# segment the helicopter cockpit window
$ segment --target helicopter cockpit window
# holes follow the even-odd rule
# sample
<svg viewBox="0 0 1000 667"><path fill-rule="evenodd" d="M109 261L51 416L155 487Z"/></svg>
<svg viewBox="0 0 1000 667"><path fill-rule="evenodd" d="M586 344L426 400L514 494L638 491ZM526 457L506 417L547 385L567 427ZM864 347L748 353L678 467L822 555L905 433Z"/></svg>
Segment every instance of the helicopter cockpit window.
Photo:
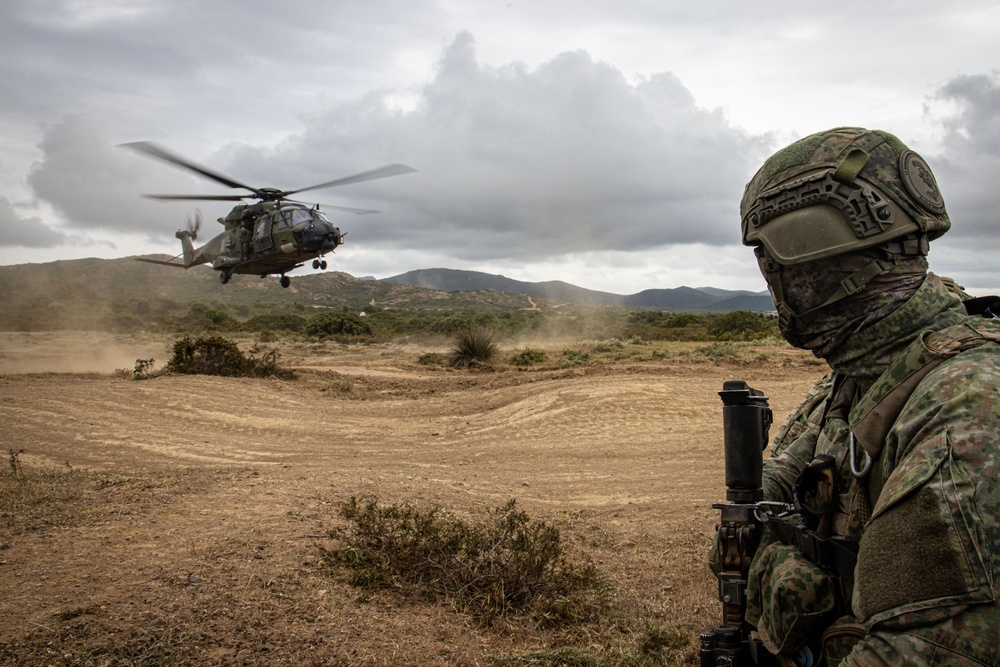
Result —
<svg viewBox="0 0 1000 667"><path fill-rule="evenodd" d="M304 222L310 222L313 218L311 211L299 208L288 209L282 210L279 223L279 228L289 228Z"/></svg>

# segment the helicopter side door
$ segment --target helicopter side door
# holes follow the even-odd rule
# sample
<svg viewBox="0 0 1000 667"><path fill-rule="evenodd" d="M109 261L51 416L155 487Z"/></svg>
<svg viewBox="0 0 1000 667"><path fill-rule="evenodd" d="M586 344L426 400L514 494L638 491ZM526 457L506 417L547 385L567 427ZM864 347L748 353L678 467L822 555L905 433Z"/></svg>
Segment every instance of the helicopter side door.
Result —
<svg viewBox="0 0 1000 667"><path fill-rule="evenodd" d="M255 222L252 243L253 250L256 252L263 252L269 250L273 247L272 232L272 222L271 215L268 213L258 217Z"/></svg>

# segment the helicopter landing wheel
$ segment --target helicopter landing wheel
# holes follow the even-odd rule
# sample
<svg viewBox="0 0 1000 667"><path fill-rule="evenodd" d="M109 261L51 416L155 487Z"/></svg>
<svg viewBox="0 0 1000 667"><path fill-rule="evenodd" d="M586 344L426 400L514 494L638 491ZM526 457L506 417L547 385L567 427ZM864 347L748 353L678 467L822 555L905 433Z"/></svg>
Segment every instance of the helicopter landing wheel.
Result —
<svg viewBox="0 0 1000 667"><path fill-rule="evenodd" d="M317 259L312 261L312 266L315 270L320 268L320 261Z"/></svg>
<svg viewBox="0 0 1000 667"><path fill-rule="evenodd" d="M325 260L323 260L319 262L319 267L324 270L327 268L328 264Z"/></svg>
<svg viewBox="0 0 1000 667"><path fill-rule="evenodd" d="M230 281L231 275L230 273L224 271L219 273L219 277L220 283L224 285Z"/></svg>
<svg viewBox="0 0 1000 667"><path fill-rule="evenodd" d="M282 288L286 288L289 287L290 283L291 282L289 277L285 276L281 276L280 280L279 282Z"/></svg>

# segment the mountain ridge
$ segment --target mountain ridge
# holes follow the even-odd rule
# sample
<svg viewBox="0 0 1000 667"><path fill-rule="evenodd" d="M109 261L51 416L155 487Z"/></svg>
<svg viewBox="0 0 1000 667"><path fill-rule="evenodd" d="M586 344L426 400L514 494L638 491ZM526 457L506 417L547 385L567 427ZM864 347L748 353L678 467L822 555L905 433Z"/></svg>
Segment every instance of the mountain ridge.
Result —
<svg viewBox="0 0 1000 667"><path fill-rule="evenodd" d="M694 288L688 287L647 289L630 295L623 295L579 287L562 281L525 282L498 275L466 270L435 268L415 270L381 279L381 281L449 292L460 291L493 290L513 294L524 294L535 297L592 305L616 305L629 307L726 312L733 310L747 310L755 312L767 312L773 310L773 304L767 291L757 293L745 290L725 290L717 288Z"/></svg>
<svg viewBox="0 0 1000 667"><path fill-rule="evenodd" d="M736 310L767 312L774 308L767 293L688 287L649 289L629 295L586 289L563 281L526 282L483 272L441 268L415 270L381 279L358 278L339 271L294 275L290 289L282 289L273 278L239 276L226 286L220 285L215 271L203 266L182 270L135 261L135 256L115 259L82 259L0 266L0 279L7 289L0 291L0 304L28 309L54 303L81 303L100 300L119 301L165 298L183 302L222 301L232 304L296 303L317 307L353 307L371 303L389 307L425 307L450 303L454 307L504 306L520 296L585 305L609 305L637 308L717 312ZM165 255L146 255L147 259L166 259ZM451 295L443 303L442 292Z"/></svg>

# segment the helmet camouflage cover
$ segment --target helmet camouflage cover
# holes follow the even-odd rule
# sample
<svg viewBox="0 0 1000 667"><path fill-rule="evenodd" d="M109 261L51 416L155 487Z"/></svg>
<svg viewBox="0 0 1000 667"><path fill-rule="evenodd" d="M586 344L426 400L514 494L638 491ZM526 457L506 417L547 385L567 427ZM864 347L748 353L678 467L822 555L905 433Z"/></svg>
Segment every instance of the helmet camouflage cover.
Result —
<svg viewBox="0 0 1000 667"><path fill-rule="evenodd" d="M907 254L926 253L926 241L935 239L951 227L935 178L924 160L892 134L878 130L844 127L810 135L781 150L768 159L748 184L741 203L743 244L763 247L777 263L791 265L882 245L908 237L908 247L898 250Z"/></svg>

